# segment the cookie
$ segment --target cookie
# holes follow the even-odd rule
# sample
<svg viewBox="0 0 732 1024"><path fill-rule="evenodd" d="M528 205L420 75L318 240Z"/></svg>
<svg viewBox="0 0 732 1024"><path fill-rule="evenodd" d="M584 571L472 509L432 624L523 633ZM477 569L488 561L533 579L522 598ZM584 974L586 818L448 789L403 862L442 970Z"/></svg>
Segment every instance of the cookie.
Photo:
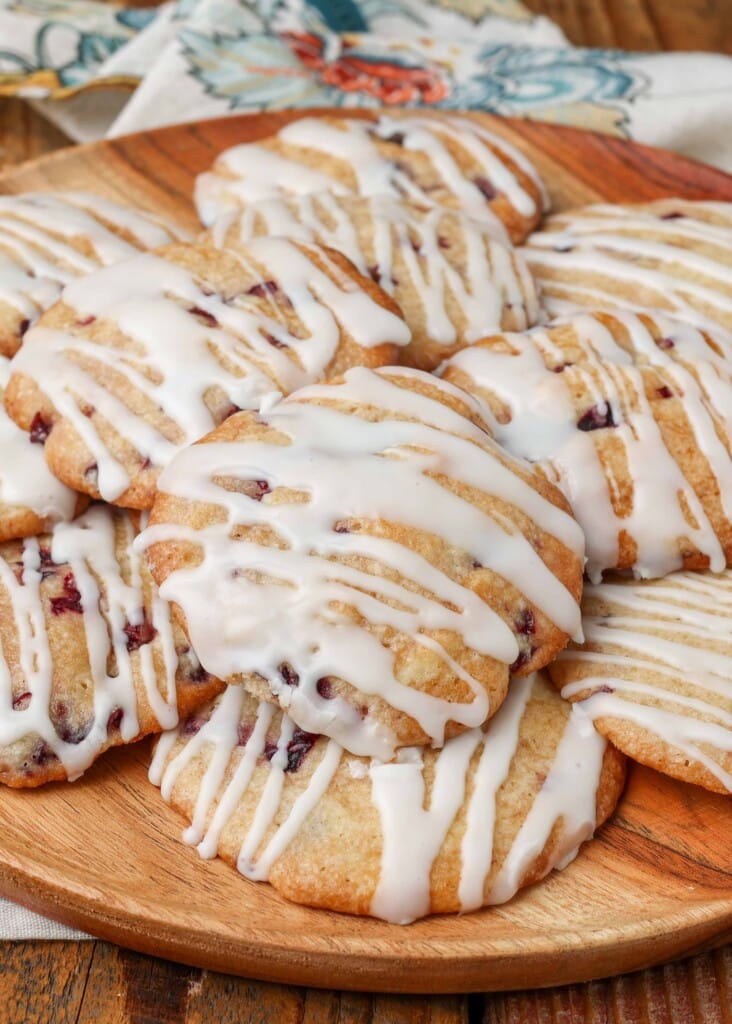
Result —
<svg viewBox="0 0 732 1024"><path fill-rule="evenodd" d="M587 536L588 575L597 583L606 569L632 570L638 577L659 577L681 568L720 571L732 561L732 472L730 427L732 346L723 339L667 319L619 313L577 315L548 328L489 338L454 356L444 369L445 378L481 397L493 410L495 438L516 455L529 459L562 488Z"/></svg>
<svg viewBox="0 0 732 1024"><path fill-rule="evenodd" d="M185 233L156 216L84 192L61 192L52 194L38 193L0 196L0 355L13 356L30 325L57 300L64 285L97 269L130 257L141 250L151 249L183 238Z"/></svg>
<svg viewBox="0 0 732 1024"><path fill-rule="evenodd" d="M0 713L0 782L13 787L34 787L52 780L77 779L104 750L177 725L179 711L186 716L222 689L202 668L181 631L171 623L168 606L159 597L145 565L132 549L136 524L128 513L96 505L71 524L58 524L52 533L0 545L0 679L3 707Z"/></svg>
<svg viewBox="0 0 732 1024"><path fill-rule="evenodd" d="M541 675L514 680L506 702L484 730L474 729L448 741L442 750L408 748L391 764L349 756L335 741L301 732L289 717L235 687L159 741L150 775L166 799L192 823L184 837L205 859L218 855L250 879L269 882L286 898L306 905L382 918L402 925L431 913L468 911L509 900L518 890L567 865L615 807L624 783L624 758L604 741L583 713L560 699Z"/></svg>
<svg viewBox="0 0 732 1024"><path fill-rule="evenodd" d="M7 414L2 403L5 385L9 374L9 361L0 355L0 543L12 539L32 536L50 529L54 523L71 520L87 506L88 500L65 486L52 475L45 460L41 443L42 437L32 437L16 425Z"/></svg>
<svg viewBox="0 0 732 1024"><path fill-rule="evenodd" d="M732 571L719 574L675 573L662 580L606 582L586 589L583 605L584 645L572 645L550 669L552 679L565 697L577 703L611 742L633 759L679 779L722 793L732 792Z"/></svg>
<svg viewBox="0 0 732 1024"><path fill-rule="evenodd" d="M539 322L542 315L534 282L519 254L493 235L492 229L454 210L439 208L427 209L386 196L367 198L322 193L261 201L225 215L216 222L206 238L217 247L237 250L256 236L282 235L325 245L340 251L396 300L411 331L413 340L400 352L400 363L431 371L454 352L497 330L523 330Z"/></svg>
<svg viewBox="0 0 732 1024"><path fill-rule="evenodd" d="M411 115L401 117L382 116L374 120L309 117L290 122L274 136L228 149L218 156L211 171L197 177L194 197L202 222L209 226L222 212L263 199L323 192L366 196L385 195L410 200L423 207L446 206L492 225L501 221L513 242L522 241L539 222L546 201L544 189L535 169L520 151L476 121L459 116Z"/></svg>
<svg viewBox="0 0 732 1024"><path fill-rule="evenodd" d="M343 256L317 247L264 238L253 241L245 253L224 253L203 245L174 245L104 269L67 287L58 303L27 334L22 350L14 357L5 406L19 426L30 431L34 423L46 433L45 454L52 472L73 489L121 506L142 509L151 507L158 473L177 449L203 436L234 410L257 407L264 396L278 390L285 393L356 364L379 365L396 361L398 345L407 343L411 336L394 303L369 279L363 278Z"/></svg>
<svg viewBox="0 0 732 1024"><path fill-rule="evenodd" d="M661 312L706 330L732 330L732 203L666 199L636 206L595 205L553 216L529 240L523 252L540 287L544 304L552 315L565 315L581 307L630 309L648 313Z"/></svg>
<svg viewBox="0 0 732 1024"><path fill-rule="evenodd" d="M421 371L397 367L373 371L357 367L338 382L304 389L260 412L235 415L196 446L180 451L163 474L148 529L143 536L161 592L174 606L198 656L207 670L285 708L302 730L330 735L352 752L388 759L397 746L428 742L438 746L459 730L481 725L498 708L505 694L510 670L526 674L547 663L578 629L583 537L559 492L526 464L507 456L482 429L479 408L466 394Z"/></svg>

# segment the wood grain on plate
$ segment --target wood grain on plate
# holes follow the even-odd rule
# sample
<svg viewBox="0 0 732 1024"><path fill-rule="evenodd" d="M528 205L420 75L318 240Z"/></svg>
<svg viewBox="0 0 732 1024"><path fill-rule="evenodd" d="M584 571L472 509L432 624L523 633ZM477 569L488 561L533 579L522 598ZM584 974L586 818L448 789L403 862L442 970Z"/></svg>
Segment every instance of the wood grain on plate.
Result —
<svg viewBox="0 0 732 1024"><path fill-rule="evenodd" d="M181 822L147 781L148 748L146 744L109 754L73 786L52 786L30 793L7 791L0 793L0 891L28 906L131 948L196 965L276 981L335 988L411 992L487 991L564 984L640 968L722 943L732 937L732 807L728 799L634 768L618 813L569 868L503 906L464 916L434 917L405 928L289 905L266 886L243 881L220 861L203 862L180 842ZM242 117L164 129L61 152L0 175L0 191L63 188L86 188L174 216L195 227L190 198L194 175L209 166L216 153L234 142L257 139L298 113ZM671 154L566 128L486 118L488 124L524 149L547 180L556 208L597 200L630 201L669 195L732 200L732 177Z"/></svg>

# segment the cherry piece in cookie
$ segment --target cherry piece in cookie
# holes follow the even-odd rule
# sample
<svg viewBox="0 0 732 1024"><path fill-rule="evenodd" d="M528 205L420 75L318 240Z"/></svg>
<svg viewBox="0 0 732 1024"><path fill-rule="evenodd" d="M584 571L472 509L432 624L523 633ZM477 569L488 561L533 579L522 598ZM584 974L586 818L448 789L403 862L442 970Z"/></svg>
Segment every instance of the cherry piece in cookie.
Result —
<svg viewBox="0 0 732 1024"><path fill-rule="evenodd" d="M639 578L660 577L679 569L721 571L732 562L732 437L729 432L729 410L732 406L732 342L722 333L711 334L661 316L609 313L580 313L525 334L496 334L457 354L441 368L445 378L485 401L496 439L515 455L527 458L563 490L587 536L587 572L595 583L609 570L630 570Z"/></svg>
<svg viewBox="0 0 732 1024"><path fill-rule="evenodd" d="M5 403L11 417L41 447L53 475L78 492L124 507L145 509L151 506L159 473L178 449L197 440L239 409L257 409L271 394L285 393L356 365L376 366L396 362L398 347L409 343L410 332L393 300L338 253L280 238L259 238L237 253L217 251L203 243L169 246L98 271L66 287L60 299L27 333L23 347L10 364Z"/></svg>
<svg viewBox="0 0 732 1024"><path fill-rule="evenodd" d="M239 145L220 153L211 170L198 176L194 196L202 222L208 225L235 209L249 208L253 203L290 197L318 195L376 197L410 201L426 210L438 207L461 211L473 219L502 231L515 243L521 242L537 226L547 202L545 189L531 161L478 118L409 113L399 117L383 115L373 121L328 117L307 117L294 120L274 134L255 143Z"/></svg>
<svg viewBox="0 0 732 1024"><path fill-rule="evenodd" d="M138 527L128 513L96 505L71 524L59 524L51 534L0 544L0 670L12 683L11 707L0 716L0 782L13 787L34 787L53 780L76 779L108 748L175 726L179 709L187 716L223 688L220 683L207 674L185 672L186 665L197 665L179 628L171 623L168 606L159 598L146 567L131 547Z"/></svg>
<svg viewBox="0 0 732 1024"><path fill-rule="evenodd" d="M416 744L442 745L447 737L481 724L497 711L506 693L510 668L526 675L548 661L578 629L583 537L557 490L524 462L507 457L486 432L482 408L465 393L422 371L401 368L357 369L330 383L302 389L268 408L265 419L243 412L173 459L162 477L148 528L141 537L162 595L170 600L203 665L217 677L243 685L257 697L278 702L303 732L328 734L353 753L389 759L397 747ZM251 489L254 471L266 473L266 488Z"/></svg>
<svg viewBox="0 0 732 1024"><path fill-rule="evenodd" d="M233 686L181 727L160 737L149 776L169 801L193 825L185 835L206 859L218 855L249 879L268 882L286 898L305 905L377 917L402 925L430 913L461 912L507 901L521 888L568 864L595 829L611 813L622 791L625 760L538 674L513 681L507 701L487 726L448 740L443 749L410 749L386 764L348 755L335 741L301 732L284 713Z"/></svg>

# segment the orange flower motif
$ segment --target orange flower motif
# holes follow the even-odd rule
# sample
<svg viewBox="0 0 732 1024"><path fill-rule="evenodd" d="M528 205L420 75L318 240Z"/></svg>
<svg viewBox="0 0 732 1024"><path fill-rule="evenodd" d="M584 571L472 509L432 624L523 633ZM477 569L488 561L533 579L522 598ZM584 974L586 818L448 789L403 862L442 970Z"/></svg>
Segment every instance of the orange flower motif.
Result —
<svg viewBox="0 0 732 1024"><path fill-rule="evenodd" d="M314 34L287 32L279 37L289 46L295 56L310 70L317 73L323 84L348 92L365 92L387 105L399 105L413 103L431 104L440 102L449 94L447 85L433 68L407 66L378 57L368 57L361 53L350 43L343 41L341 54L336 60L328 61L323 57L324 47L323 40Z"/></svg>

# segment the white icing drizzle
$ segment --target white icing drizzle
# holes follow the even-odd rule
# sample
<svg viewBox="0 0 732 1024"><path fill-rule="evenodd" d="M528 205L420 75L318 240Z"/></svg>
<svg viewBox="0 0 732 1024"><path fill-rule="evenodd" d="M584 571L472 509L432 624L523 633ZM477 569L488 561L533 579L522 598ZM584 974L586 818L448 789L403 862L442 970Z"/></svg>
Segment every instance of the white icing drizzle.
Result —
<svg viewBox="0 0 732 1024"><path fill-rule="evenodd" d="M473 729L449 740L440 751L403 749L392 763L358 760L359 771L335 741L319 738L304 756L318 759L309 779L286 813L284 803L288 776L287 749L295 734L293 721L282 715L276 752L265 753L265 737L273 722L274 707L251 699L240 687L228 687L193 737L178 729L161 737L149 773L168 803L181 773L198 757L208 758L200 780L191 824L182 837L206 858L216 856L222 833L249 794L256 767L269 759L269 774L249 812L237 862L238 870L249 878L264 881L334 782L361 787L364 800L369 794L380 823L382 850L378 882L370 906L371 915L404 925L431 912L431 872L459 813L464 812L466 822L459 855L458 895L464 912L512 898L558 822L562 822L545 871L568 864L595 829L597 793L606 745L582 710L575 707L568 717L547 774L488 892L484 891L491 868L497 820L497 797L521 749L520 726L537 682L534 676L513 681L507 700L485 730ZM239 723L245 710L256 707L253 726L242 737ZM425 767L429 761L434 776L426 805ZM242 752L232 765L238 747Z"/></svg>
<svg viewBox="0 0 732 1024"><path fill-rule="evenodd" d="M606 744L582 709L573 708L556 752L549 772L492 886L487 902L494 905L504 902L514 895L533 862L545 846L555 825L561 820L560 836L545 874L555 867L564 868L575 858L581 845L593 835L596 823L596 797Z"/></svg>
<svg viewBox="0 0 732 1024"><path fill-rule="evenodd" d="M504 193L511 204L523 217L533 217L537 212L536 201L523 187L516 176L494 151L496 149L520 166L537 183L539 178L525 157L518 157L516 149L493 133L465 118L435 118L423 117L397 118L381 117L375 127L375 133L385 139L395 133L404 134L403 148L426 154L447 186L459 199L461 209L471 216L481 218L487 205L485 196L473 181L467 179L451 153L447 142L465 150L478 166L480 174L487 178L496 191ZM415 188L410 181L405 187ZM423 192L419 198L426 198Z"/></svg>
<svg viewBox="0 0 732 1024"><path fill-rule="evenodd" d="M301 118L285 126L278 134L279 140L286 145L316 151L345 162L355 179L355 193L364 196L394 194L394 165L382 156L372 137L372 131L378 134L378 127L374 128L367 122L355 121L339 121L336 125L319 118Z"/></svg>
<svg viewBox="0 0 732 1024"><path fill-rule="evenodd" d="M619 535L623 529L637 542L638 554L633 570L638 577L658 577L677 569L682 565L681 541L684 537L709 558L712 571L722 571L726 556L699 499L666 445L645 393L641 369L645 365L657 368L672 395L680 397L693 437L717 482L725 514L732 519L732 464L729 451L732 422L732 355L719 340L720 356L695 328L655 316L666 349L657 344L648 328L635 315L613 312L616 323L628 330L631 352L624 350L607 327L589 313L568 320L583 357L572 363L571 372L554 372L548 367L563 364L563 352L552 338L552 329L536 329L525 335L504 335L509 351L503 352L480 346L462 351L446 364L467 373L478 388L496 395L510 410L509 422L492 424L496 439L515 454L540 464L549 477L562 488L587 536L588 574L596 582L604 570L617 567ZM611 437L624 448L626 470L633 482L632 508L626 516L616 514L612 500L621 488L611 465L601 464L593 430L581 431L577 426L583 410L576 410L573 392L578 383L589 395L588 408L611 409L614 426ZM684 505L691 511L692 523L684 512Z"/></svg>
<svg viewBox="0 0 732 1024"><path fill-rule="evenodd" d="M78 593L79 611L63 610L61 614L82 616L89 666L89 683L93 690L93 717L84 736L62 739L51 718L50 709L54 694L54 677L58 672L49 638L39 584L48 568L42 560L42 537L22 541L22 572L20 580L5 558L0 556L0 585L11 602L24 690L22 706L13 707L10 654L0 649L0 744L7 746L35 733L60 760L71 780L78 778L93 761L107 739L109 716L121 711L120 734L124 741L132 740L139 732L138 710L140 697L135 686L126 627L143 625L146 616L138 557L131 548L135 530L128 516L96 505L71 524L59 524L50 536L50 557L56 565L53 570ZM149 622L161 639L161 651L165 665L163 677L153 663L151 643L140 645L139 674L146 698L163 729L171 729L177 722L175 675L177 664L167 603L154 599ZM124 555L130 567L131 581L125 582L121 576L116 529L124 532ZM110 658L115 661L116 671L110 675Z"/></svg>
<svg viewBox="0 0 732 1024"><path fill-rule="evenodd" d="M238 213L225 215L214 224L211 235L217 248L246 243L259 235L282 235L333 247L351 259L363 274L371 273L378 284L399 301L415 294L427 338L447 347L458 339L458 331L447 307L450 294L465 323L459 338L469 344L499 329L507 307L511 310L518 330L539 322L540 307L531 276L515 252L506 247L507 236L500 221L489 227L456 212L434 207L428 210L384 196L368 198L344 197L323 193L316 195L295 196L252 203ZM411 302L401 303L405 313L409 318ZM455 233L450 242L444 235L448 232Z"/></svg>
<svg viewBox="0 0 732 1024"><path fill-rule="evenodd" d="M183 237L183 233L155 217L87 193L64 192L55 194L31 193L0 197L0 301L15 307L23 317L32 320L57 299L63 285L96 269L130 257L141 249L154 248Z"/></svg>
<svg viewBox="0 0 732 1024"><path fill-rule="evenodd" d="M484 882L492 866L493 852L493 839L496 821L498 791L507 778L519 741L519 729L531 692L533 677L513 679L506 699L490 724L488 736L482 741L482 750L473 781L473 794L467 808L465 830L461 845L462 869L458 891L462 911L468 911L484 905Z"/></svg>
<svg viewBox="0 0 732 1024"><path fill-rule="evenodd" d="M611 604L609 614L584 613L586 643L600 650L572 649L562 653L559 660L581 667L596 663L597 673L589 673L564 686L561 695L570 699L587 690L595 690L578 705L593 719L608 717L632 722L706 769L732 793L732 774L703 747L708 746L724 755L732 752L732 645L729 625L732 614L732 573L728 570L718 575L679 572L659 581L636 583L607 583L586 587L586 598ZM687 692L677 692L680 684Z"/></svg>
<svg viewBox="0 0 732 1024"><path fill-rule="evenodd" d="M191 825L183 835L184 842L195 845L203 858L210 859L217 855L220 835L246 794L258 762L265 756L265 739L276 709L273 705L262 702L258 704L254 727L242 745L238 723L246 701L252 700L241 687L230 686L220 698L211 716L171 761L169 756L180 734L180 729L169 732L160 737L149 772L150 782L161 787L162 798L170 802L174 786L180 774L197 754L213 746L212 757L202 778ZM307 787L294 803L289 813L261 851L262 842L280 809L287 768L287 748L295 732L294 722L283 714L276 752L269 759L270 771L251 824L243 841L237 863L238 871L254 880L267 880L272 866L285 850L328 788L341 762L343 749L332 740L326 741L324 751ZM226 770L237 747L243 745L243 755L226 787L221 791Z"/></svg>
<svg viewBox="0 0 732 1024"><path fill-rule="evenodd" d="M61 275L54 270L55 280L37 276L35 272L30 273L14 259L9 258L4 252L0 251L0 302L5 303L16 309L23 319L32 320L55 302L59 295L62 287L57 278Z"/></svg>
<svg viewBox="0 0 732 1024"><path fill-rule="evenodd" d="M580 709L572 709L549 771L488 892L484 893L485 879L491 869L496 821L496 796L508 776L518 748L521 720L531 697L534 677L513 680L508 698L484 732L476 729L450 740L436 756L429 808L425 808L424 780L418 763L371 766L372 798L380 814L384 842L379 883L371 905L372 914L403 925L430 912L430 877L433 864L464 801L470 759L480 749L480 757L474 773L473 789L466 808L466 827L461 846L461 869L458 890L463 912L507 901L517 892L529 868L545 847L554 826L561 820L560 838L544 873L558 866L563 867L575 857L582 843L592 837L596 822L596 797L606 743Z"/></svg>
<svg viewBox="0 0 732 1024"><path fill-rule="evenodd" d="M212 224L220 214L246 204L289 193L302 194L330 191L339 194L349 193L349 189L330 176L284 157L273 150L257 144L243 144L227 150L216 159L215 170L198 175L195 184L194 199L200 219L206 225Z"/></svg>
<svg viewBox="0 0 732 1024"><path fill-rule="evenodd" d="M522 217L533 218L537 213L536 203L501 157L508 158L526 174L545 198L544 190L528 160L506 141L468 119L419 117L400 118L380 117L376 122L339 120L335 123L319 118L302 118L287 125L275 136L275 143L321 153L346 165L353 187L328 173L313 169L295 156L289 157L266 145L246 144L232 148L219 155L212 171L198 177L194 196L202 221L209 226L220 213L251 202L286 195L329 191L341 195L353 193L363 196L385 195L405 198L427 207L435 206L434 200L398 162L384 155L375 140L398 136L405 153L416 152L428 158L443 187L452 193L465 214L492 224L496 218L475 179L482 178L504 196ZM450 146L461 148L475 165L474 179L468 178L451 152Z"/></svg>
<svg viewBox="0 0 732 1024"><path fill-rule="evenodd" d="M429 805L425 806L425 781L422 762L418 760L397 761L389 764L372 764L370 771L372 800L379 814L383 840L380 877L370 908L372 915L404 925L430 912L430 872L452 823L464 801L470 761L483 736L479 729L473 729L447 742L437 758Z"/></svg>
<svg viewBox="0 0 732 1024"><path fill-rule="evenodd" d="M59 413L73 424L97 462L99 494L112 502L131 484L128 472L112 454L83 408L90 405L153 466L164 466L177 449L200 438L217 424L205 401L210 388L220 388L237 408L256 408L263 397L276 389L286 393L321 377L335 354L344 329L365 349L388 342L405 345L411 336L403 321L358 290L335 282L312 262L308 255L286 240L260 238L251 243L248 257L236 257L265 285L273 281L288 298L308 337L296 337L277 319L274 305L271 316L246 294L229 301L213 293L186 268L152 253L140 254L134 259L102 270L65 288L62 301L77 312L80 322L92 318L112 320L135 346L134 351L97 343L74 332L36 326L28 332L23 346L10 368L37 381ZM94 374L78 361L81 356L94 362L101 372L111 368L127 385L165 415L167 427L159 429L96 380Z"/></svg>
<svg viewBox="0 0 732 1024"><path fill-rule="evenodd" d="M732 204L716 204L726 212L727 224L714 224L693 216L694 203L680 203L680 216L664 219L663 213L669 205L667 200L658 214L651 205L643 208L597 205L554 218L540 231L531 236L523 251L542 288L544 303L550 314L561 315L582 306L617 306L649 313L660 311L705 330L732 329ZM639 289L658 298L654 303L639 299ZM711 252L695 251L704 246Z"/></svg>
<svg viewBox="0 0 732 1024"><path fill-rule="evenodd" d="M575 522L500 462L488 435L442 403L399 386L395 376L418 375L435 387L448 387L418 371L354 369L343 384L309 388L267 410L266 422L289 438L289 444L248 441L194 446L179 453L159 481L160 490L197 502L212 502L226 511L226 519L195 531L170 523L150 527L138 541L144 547L162 540L189 540L201 546L203 559L195 568L175 570L163 583L160 594L182 607L194 649L206 670L224 679L246 672L261 674L301 729L334 737L351 752L390 759L396 741L390 731L339 698L321 698L317 681L331 675L348 681L362 694L376 694L417 721L436 746L443 742L445 725L452 720L471 727L483 723L490 711L484 688L453 660L429 632L444 629L460 634L468 648L511 665L519 652L514 633L483 600L410 549L392 540L357 532L337 532L338 522L353 516L372 521L385 520L441 537L505 578L565 632L577 633L578 605L513 524L482 511L426 474L443 474L514 505L577 554L582 551L582 535ZM368 623L393 629L434 652L471 690L471 700L455 704L398 682L392 652L374 635L335 609L341 605L355 608ZM305 492L310 500L298 503L257 500L213 482L234 477ZM233 527L265 525L285 542L280 549L229 537ZM385 410L386 418L373 422L351 413L313 403L321 398ZM279 666L291 665L300 676L297 686L286 685ZM375 570L343 564L353 555L369 560ZM397 573L401 583L379 574L380 564ZM426 593L417 593L406 581L416 584Z"/></svg>
<svg viewBox="0 0 732 1024"><path fill-rule="evenodd" d="M75 510L77 495L54 477L47 466L41 445L31 443L28 434L20 429L8 416L2 403L5 386L9 377L9 361L0 355L0 503L13 510L28 509L42 519L52 522L72 519Z"/></svg>

